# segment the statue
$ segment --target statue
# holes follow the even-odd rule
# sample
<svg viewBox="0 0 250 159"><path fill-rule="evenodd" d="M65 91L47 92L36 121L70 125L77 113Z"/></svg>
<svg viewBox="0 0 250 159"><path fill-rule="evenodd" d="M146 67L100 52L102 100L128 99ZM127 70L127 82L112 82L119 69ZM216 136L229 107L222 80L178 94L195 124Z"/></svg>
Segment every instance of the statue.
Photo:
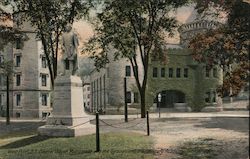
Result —
<svg viewBox="0 0 250 159"><path fill-rule="evenodd" d="M71 74L74 75L75 75L78 68L78 60L77 56L78 50L78 46L79 44L77 36L72 30L72 28L69 24L66 28L65 33L64 32L62 36L63 48L62 55L63 71L63 75L64 75L66 70L70 70Z"/></svg>

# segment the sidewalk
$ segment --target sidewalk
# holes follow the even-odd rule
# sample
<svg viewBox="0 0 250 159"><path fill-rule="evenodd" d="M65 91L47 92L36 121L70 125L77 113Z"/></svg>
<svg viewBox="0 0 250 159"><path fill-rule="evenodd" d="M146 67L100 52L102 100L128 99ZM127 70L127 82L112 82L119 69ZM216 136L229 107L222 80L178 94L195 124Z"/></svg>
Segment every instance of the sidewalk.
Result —
<svg viewBox="0 0 250 159"><path fill-rule="evenodd" d="M223 111L221 112L161 112L160 116L162 117L160 118L202 118L221 117L232 117L245 118L249 118L249 111ZM35 122L44 122L47 120L41 119L37 119L33 118L27 119L23 118L17 119L19 118L11 118L11 121L20 122L26 122L30 121ZM100 115L100 119L124 119L124 115ZM149 114L150 118L159 118L159 113L151 113ZM140 114L136 115L128 115L128 118L140 118ZM88 115L88 116L90 120L95 119L95 115ZM4 117L0 117L0 122L2 122L6 120Z"/></svg>
<svg viewBox="0 0 250 159"><path fill-rule="evenodd" d="M245 118L249 118L249 111L224 111L220 112L163 112L160 114L161 118L200 118L217 117L234 117ZM100 118L103 119L119 119L124 118L124 115L101 115ZM159 113L151 113L149 114L150 118L159 118ZM140 118L140 114L138 115L128 115L128 118Z"/></svg>

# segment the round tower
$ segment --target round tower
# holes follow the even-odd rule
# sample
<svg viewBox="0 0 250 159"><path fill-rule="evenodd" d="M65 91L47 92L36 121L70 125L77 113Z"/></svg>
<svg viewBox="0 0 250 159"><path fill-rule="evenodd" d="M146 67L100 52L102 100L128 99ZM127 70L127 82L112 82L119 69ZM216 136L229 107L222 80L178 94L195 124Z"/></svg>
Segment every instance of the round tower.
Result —
<svg viewBox="0 0 250 159"><path fill-rule="evenodd" d="M181 26L180 26L178 30L180 34L180 44L185 47L187 47L189 43L193 38L193 37L199 33L201 33L207 31L211 29L216 29L219 25L219 23L217 22L205 20L195 20L195 21L184 24Z"/></svg>
<svg viewBox="0 0 250 159"><path fill-rule="evenodd" d="M195 72L195 94L196 100L194 101L195 105L195 109L198 111L202 110L203 111L219 111L220 109L221 98L217 93L216 89L217 91L218 86L222 84L223 80L223 75L222 71L219 66L215 66L212 68L208 68L205 63L196 63ZM182 25L178 30L180 34L180 43L184 48L188 48L189 43L194 37L196 35L199 33L203 33L209 30L212 30L218 28L220 24L219 22L210 21L206 20L195 20L195 21L187 23Z"/></svg>

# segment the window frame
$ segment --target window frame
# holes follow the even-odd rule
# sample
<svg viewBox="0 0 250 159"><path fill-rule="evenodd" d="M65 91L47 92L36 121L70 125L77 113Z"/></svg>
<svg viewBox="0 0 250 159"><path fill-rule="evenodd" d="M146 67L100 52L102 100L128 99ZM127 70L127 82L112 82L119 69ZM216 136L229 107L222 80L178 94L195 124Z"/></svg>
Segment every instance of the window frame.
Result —
<svg viewBox="0 0 250 159"><path fill-rule="evenodd" d="M15 39L17 40L15 41L16 43L16 47L15 45L16 49L21 49L21 45L22 41L20 37Z"/></svg>
<svg viewBox="0 0 250 159"><path fill-rule="evenodd" d="M16 74L16 86L21 86L21 74Z"/></svg>
<svg viewBox="0 0 250 159"><path fill-rule="evenodd" d="M41 94L42 106L48 106L48 94L44 93ZM44 100L44 99L46 99ZM45 97L45 98L44 98Z"/></svg>
<svg viewBox="0 0 250 159"><path fill-rule="evenodd" d="M15 58L16 59L15 62L15 67L20 67L21 65L21 55L16 55ZM18 59L19 59L19 60L18 61Z"/></svg>
<svg viewBox="0 0 250 159"><path fill-rule="evenodd" d="M41 64L42 68L47 68L47 63L46 58L47 57L43 56L41 58Z"/></svg>
<svg viewBox="0 0 250 159"><path fill-rule="evenodd" d="M181 68L176 68L176 78L181 78Z"/></svg>
<svg viewBox="0 0 250 159"><path fill-rule="evenodd" d="M41 74L41 86L46 87L47 86L47 75L46 74ZM43 80L43 79L45 79ZM44 77L44 78L43 78Z"/></svg>
<svg viewBox="0 0 250 159"><path fill-rule="evenodd" d="M127 91L126 94L127 99L126 97L126 103L130 103L128 104L132 103L132 95L131 91Z"/></svg>
<svg viewBox="0 0 250 159"><path fill-rule="evenodd" d="M130 77L131 75L131 67L128 65L126 65L125 68L125 77Z"/></svg>
<svg viewBox="0 0 250 159"><path fill-rule="evenodd" d="M188 78L189 74L188 76L189 72L189 69L188 68L184 68L183 75L184 78Z"/></svg>
<svg viewBox="0 0 250 159"><path fill-rule="evenodd" d="M163 66L163 68L161 68L161 76L163 79L166 75L166 70Z"/></svg>
<svg viewBox="0 0 250 159"><path fill-rule="evenodd" d="M169 72L168 70L169 74L168 77L171 78L175 77L173 76L174 74L174 69L173 68L169 68Z"/></svg>
<svg viewBox="0 0 250 159"><path fill-rule="evenodd" d="M17 93L16 96L16 106L19 107L21 106L21 96L23 96L19 93Z"/></svg>
<svg viewBox="0 0 250 159"><path fill-rule="evenodd" d="M152 71L153 75L152 73L153 78L157 78L158 76L158 68L157 67L153 67L153 73Z"/></svg>

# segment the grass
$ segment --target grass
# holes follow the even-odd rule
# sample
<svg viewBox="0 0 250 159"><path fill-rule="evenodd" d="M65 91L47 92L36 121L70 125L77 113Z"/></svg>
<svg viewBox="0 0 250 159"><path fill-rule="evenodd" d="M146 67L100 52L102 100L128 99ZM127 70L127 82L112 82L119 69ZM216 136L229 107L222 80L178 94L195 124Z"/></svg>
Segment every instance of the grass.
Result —
<svg viewBox="0 0 250 159"><path fill-rule="evenodd" d="M105 134L101 134L100 138L101 140L101 152L95 152L95 135L91 135L79 137L71 138L51 138L40 136L19 137L19 138L8 143L0 147L0 159L45 159L43 158L50 159L119 159L153 159L154 152L153 147L153 138L149 137L140 134L132 133L109 133ZM6 140L10 140L9 136Z"/></svg>
<svg viewBox="0 0 250 159"><path fill-rule="evenodd" d="M208 138L203 138L205 139L200 139L192 141L189 141L184 143L178 148L178 152L177 153L182 157L180 158L187 159L214 159L217 155L218 145L216 144L216 140Z"/></svg>

